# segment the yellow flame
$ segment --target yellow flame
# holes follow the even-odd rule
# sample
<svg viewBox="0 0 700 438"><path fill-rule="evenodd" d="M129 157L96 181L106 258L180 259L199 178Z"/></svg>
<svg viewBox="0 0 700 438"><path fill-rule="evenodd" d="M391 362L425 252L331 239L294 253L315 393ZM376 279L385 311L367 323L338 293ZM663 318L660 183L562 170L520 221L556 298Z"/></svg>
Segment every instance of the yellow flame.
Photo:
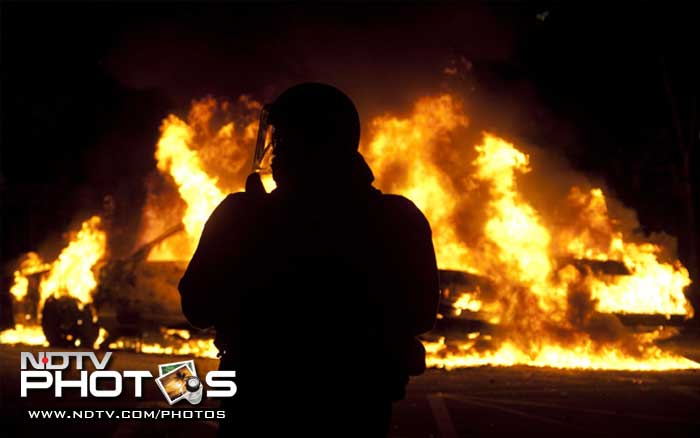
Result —
<svg viewBox="0 0 700 438"><path fill-rule="evenodd" d="M362 146L363 152L373 171L381 188L387 192L398 193L408 197L428 216L433 230L441 230L433 236L438 263L442 268L470 270L468 258L469 249L458 237L452 217L459 196L449 177L441 171L432 158L439 148L445 146L450 132L468 125L468 120L461 110L461 104L448 94L432 98L423 98L418 101L411 116L404 119L386 115L373 120L370 127L374 132L367 144ZM392 174L398 170L400 175Z"/></svg>
<svg viewBox="0 0 700 438"><path fill-rule="evenodd" d="M21 262L19 269L15 270L13 274L14 278L14 282L10 289L10 292L17 301L22 301L27 294L29 282L27 276L50 269L50 265L44 262L38 254L34 252L27 252Z"/></svg>
<svg viewBox="0 0 700 438"><path fill-rule="evenodd" d="M476 297L476 293L464 292L459 297L452 305L457 315L460 315L463 310L468 310L472 312L478 312L482 307L482 301Z"/></svg>
<svg viewBox="0 0 700 438"><path fill-rule="evenodd" d="M193 356L207 358L217 358L218 354L218 350L214 344L214 340L210 338L193 338L188 330L180 329L162 329L160 339L148 342L140 339L124 337L120 338L109 344L109 348L115 350L134 350L146 354L176 355Z"/></svg>
<svg viewBox="0 0 700 438"><path fill-rule="evenodd" d="M12 292L17 302L22 302L27 294L28 280L26 276L36 272L49 271L43 277L39 285L39 302L36 310L40 316L45 300L51 297L70 296L76 298L81 304L92 303L92 292L97 285L93 267L104 257L106 250L106 233L100 229L101 220L98 216L94 216L82 223L79 231L72 233L68 244L53 263L44 263L39 255L34 253L28 253L15 274L15 281ZM14 328L3 331L0 335L0 343L35 345L48 345L41 327L37 325L25 326L17 323Z"/></svg>
<svg viewBox="0 0 700 438"><path fill-rule="evenodd" d="M664 352L656 346L649 346L642 358L628 356L613 346L600 348L595 348L591 342L566 348L556 345L545 345L534 355L524 354L521 348L511 342L504 342L496 351L488 350L481 352L457 349L449 351L444 338L437 342L423 342L428 353L426 362L429 367L450 369L464 367L489 366L506 366L521 365L567 369L622 370L649 371L658 371L688 369L700 369L700 364L686 358Z"/></svg>
<svg viewBox="0 0 700 438"><path fill-rule="evenodd" d="M696 362L662 351L653 344L655 335L633 337L630 333L619 339L607 340L594 337L589 332L600 312L634 312L690 315L693 311L681 291L691 281L679 261L660 262L659 248L647 242L632 242L614 220L609 218L602 189L586 191L574 187L569 199L556 201L579 209L575 226L548 224L518 189L517 176L531 171L529 156L507 141L487 132L473 149L459 142L460 135L469 125L458 98L446 94L418 99L409 117L382 116L370 122L370 134L361 148L375 173L377 184L384 191L402 194L414 201L430 220L439 267L473 272L491 279L498 290L496 301L486 302L478 293L461 295L454 309L482 309L485 305L499 313L490 319L500 324L503 339L496 345L484 347L483 342L492 340L491 335L471 335L451 346L444 341L426 344L430 365L443 367L518 364L572 368L656 370L698 367ZM233 142L235 127L231 124L212 125L215 102L206 100L194 104L187 123L172 115L164 121L156 155L160 171L172 176L187 207L182 219L190 242L187 250L170 251L168 258L189 259L207 217L224 196L224 186L231 191L241 190L243 179L224 184L205 169L204 157L223 146L238 151L245 142ZM557 256L620 261L631 271L631 276L617 276L582 271L570 264L558 265ZM188 339L184 341L142 344L141 351L168 354L189 350L208 355L211 344L198 345L199 340ZM473 205L485 218L477 236L463 237L470 196L484 201ZM569 300L580 295L592 307L576 315ZM245 127L246 141L251 142L256 127L252 122ZM233 167L239 169L244 160L236 158ZM248 153L252 152L252 143L246 143Z"/></svg>
<svg viewBox="0 0 700 438"><path fill-rule="evenodd" d="M551 308L548 300L554 292L560 299L562 290L549 288L549 278L552 268L548 253L550 235L547 229L541 224L538 213L522 199L515 184L515 171L529 172L529 157L516 149L513 145L490 134L485 134L481 145L475 146L478 156L474 163L477 167L476 178L489 184L492 198L487 207L489 214L484 230L484 235L498 250L494 252L500 262L498 271L490 271L489 275L505 275L530 286L532 292L540 298L540 305Z"/></svg>
<svg viewBox="0 0 700 438"><path fill-rule="evenodd" d="M457 314L466 309L481 309L485 303L498 312L490 321L500 324L501 342L496 345L476 347L479 340L475 337L459 340L454 348L446 348L444 338L436 343L426 343L430 365L442 367L519 364L565 368L628 369L638 370L696 368L697 363L661 350L653 344L654 336L636 337L627 334L617 339L602 340L590 334L598 320L615 325L596 312L678 313L690 316L692 309L683 295L683 289L690 282L686 271L677 260L672 264L660 264L656 257L657 249L649 243L631 244L622 241L622 233L608 217L604 197L600 189L591 190L590 201L580 213L577 230L549 227L535 208L524 198L517 185L517 176L531 171L529 157L512 144L490 133L485 133L480 144L473 147L477 157L469 163L464 159L470 152L454 138L459 128L467 126L462 107L453 99L445 95L419 100L410 116L403 118L384 116L372 122L373 133L364 152L374 171L381 190L403 194L413 200L424 212L432 225L434 242L440 267L468 271L489 277L498 291L495 302L483 303L479 294L465 293L453 305ZM633 274L629 276L615 276L590 272L582 273L571 265L558 266L554 255L603 260L621 260ZM485 198L474 206L486 214L480 233L467 247L460 234L460 203L471 196ZM440 161L440 147L448 147L453 151L452 162ZM601 234L608 239L608 247L600 245ZM569 301L579 299L578 308Z"/></svg>
<svg viewBox="0 0 700 438"><path fill-rule="evenodd" d="M181 344L177 346L169 345L163 345L159 343L141 344L141 352L148 354L182 355L189 356L193 356L216 359L218 354L218 349L215 347L213 339L196 339Z"/></svg>
<svg viewBox="0 0 700 438"><path fill-rule="evenodd" d="M17 344L49 346L49 345L40 326L25 326L17 323L13 329L7 329L1 332L0 333L0 344L6 344L13 345Z"/></svg>
<svg viewBox="0 0 700 438"><path fill-rule="evenodd" d="M17 301L22 301L27 294L28 284L28 279L17 269L14 273L14 282L9 292L14 296Z"/></svg>
<svg viewBox="0 0 700 438"><path fill-rule="evenodd" d="M693 310L683 291L691 282L688 271L679 261L663 262L659 258L662 248L658 245L646 242L639 243L627 242L620 231L616 231L613 226L614 222L609 216L607 202L601 189L594 188L587 192L573 186L568 198L569 202L580 210L580 216L589 226L564 233L570 239L567 245L568 252L577 257L599 260L613 260L623 262L632 275L612 278L595 278L592 283L592 296L598 300L598 309L604 312L676 315L683 315L689 318L693 316Z"/></svg>
<svg viewBox="0 0 700 438"><path fill-rule="evenodd" d="M107 330L100 326L98 336L94 343L93 344L93 349L99 349L103 342L107 339L108 335L108 334Z"/></svg>
<svg viewBox="0 0 700 438"><path fill-rule="evenodd" d="M205 223L212 211L224 199L224 193L218 189L215 179L211 178L203 171L201 162L196 152L189 147L195 134L189 125L172 114L164 122L161 128L161 137L157 145L156 156L159 171L172 175L181 197L188 205L182 221L190 240L189 257L192 254Z"/></svg>
<svg viewBox="0 0 700 438"><path fill-rule="evenodd" d="M100 217L94 216L83 222L79 231L73 235L68 245L61 252L57 260L51 264L51 270L46 278L41 281L40 288L40 309L48 297L70 296L85 304L92 302L91 292L96 288L97 282L93 270L93 266L104 257L106 249L106 233L100 229L101 223Z"/></svg>
<svg viewBox="0 0 700 438"><path fill-rule="evenodd" d="M244 114L231 117L233 104L226 101L217 102L213 97L194 101L186 121L172 114L163 121L155 155L160 173L172 178L186 207L183 216L172 219L170 223L160 223L157 201L153 200L155 205L147 205L144 214L148 222L157 222L147 234L154 237L174 224L173 220L181 221L185 226L186 235L184 239L172 238L155 247L149 255L149 260L190 260L205 223L212 211L223 199L227 193L241 191L250 166L257 132L257 119L261 104L243 95L235 104ZM263 184L268 192L276 188L270 174L262 175ZM172 205L159 210L172 211ZM227 121L231 118L238 121Z"/></svg>

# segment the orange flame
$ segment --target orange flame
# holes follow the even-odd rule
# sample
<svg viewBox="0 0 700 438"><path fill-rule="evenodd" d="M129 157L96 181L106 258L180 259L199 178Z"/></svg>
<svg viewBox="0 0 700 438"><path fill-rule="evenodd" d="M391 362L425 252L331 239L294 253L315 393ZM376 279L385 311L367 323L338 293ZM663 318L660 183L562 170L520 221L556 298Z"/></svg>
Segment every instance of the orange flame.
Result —
<svg viewBox="0 0 700 438"><path fill-rule="evenodd" d="M700 364L663 351L652 344L654 336L633 336L614 317L601 312L618 312L692 315L692 310L682 291L690 282L687 271L678 262L662 263L657 259L660 248L649 243L634 244L623 241L624 234L608 217L602 190L593 189L578 218L576 230L549 226L518 189L517 176L531 171L529 157L512 144L487 132L472 151L457 142L455 135L467 123L461 107L450 95L419 99L410 117L402 119L386 116L375 120L372 125L374 132L364 152L377 177L377 184L381 189L405 194L420 207L431 223L440 266L479 274L492 279L499 293L488 303L471 293L462 294L454 305L456 315L465 309L477 311L485 304L497 309L497 316L491 322L499 324L500 343L495 345L475 335L446 345L444 339L436 343L426 342L430 365L449 368L460 366L523 364L567 368L619 369L656 369L699 368ZM591 272L582 273L571 264L558 265L556 256L620 261L630 270L630 276L614 276ZM576 201L582 190L574 188L568 202ZM440 157L439 149L446 146L454 152ZM465 211L473 213L473 220L461 218ZM609 246L601 248L600 238L608 239Z"/></svg>
<svg viewBox="0 0 700 438"><path fill-rule="evenodd" d="M42 262L41 257L35 253L28 253L20 266L20 270L15 271L15 282L11 290L16 302L21 302L26 298L28 282L27 275L44 271L49 271L41 280L39 287L39 299L36 311L40 315L45 301L50 297L70 296L76 298L81 304L92 303L92 292L98 285L92 268L104 257L106 250L106 233L100 229L101 220L98 216L94 216L82 223L81 228L78 232L72 233L69 243L61 252L56 260L50 264ZM0 333L0 343L14 344L19 343L30 345L48 345L40 326L16 324L15 328L6 330ZM107 334L101 332L99 336L103 337Z"/></svg>
<svg viewBox="0 0 700 438"><path fill-rule="evenodd" d="M194 356L208 358L218 358L218 352L213 339L203 339L193 338L188 330L180 329L162 329L158 340L144 341L140 339L122 337L109 344L109 349L133 350L147 354L176 355Z"/></svg>
<svg viewBox="0 0 700 438"><path fill-rule="evenodd" d="M532 171L529 156L507 141L487 132L473 149L460 141L469 123L459 100L448 94L419 99L408 117L381 116L370 123L371 133L361 147L376 175L377 185L384 191L403 194L413 200L429 218L440 267L467 271L486 277L495 284L496 296L482 297L478 290L459 297L454 309L476 311L486 306L498 315L491 321L499 324L497 343L490 335L466 334L463 339L425 343L430 366L450 368L462 366L519 364L570 368L655 370L700 367L697 363L661 350L653 344L655 335L638 336L628 332L615 317L602 312L692 315L692 309L682 292L690 282L687 270L675 259L668 260L664 246L641 241L609 216L603 190L572 188L569 197L552 203L576 211L576 220L566 224L549 223L518 189L518 176ZM248 118L245 123L219 122L213 113L230 110L229 104L207 99L195 103L186 122L172 115L164 121L156 153L159 171L171 176L186 206L180 218L187 229L185 245L164 244L152 251L150 258L189 259L206 219L227 192L241 190L255 139L255 121ZM213 355L213 343L188 339L181 342L140 342L140 351L151 353ZM560 262L562 258L621 262L631 275L610 275ZM248 112L258 110L260 105L246 98L240 101ZM228 156L214 164L212 158ZM157 211L151 204L145 213ZM120 348L119 341L109 348Z"/></svg>
<svg viewBox="0 0 700 438"><path fill-rule="evenodd" d="M49 346L49 345L40 326L25 326L17 323L13 329L7 329L1 332L0 333L0 344L6 344L13 345L17 344Z"/></svg>
<svg viewBox="0 0 700 438"><path fill-rule="evenodd" d="M452 216L459 196L449 176L440 170L433 158L440 148L449 143L449 134L456 129L468 126L468 120L461 110L461 106L451 95L443 95L436 98L423 98L417 102L413 113L409 118L401 119L388 115L374 119L370 124L374 132L363 152L377 178L380 188L388 192L401 194L412 200L428 217L433 228L441 231L433 236L437 259L440 266L445 269L455 269L472 270L468 257L469 249L459 238Z"/></svg>
<svg viewBox="0 0 700 438"><path fill-rule="evenodd" d="M27 252L24 256L19 269L14 271L14 282L10 289L10 292L17 301L22 301L27 294L29 281L27 276L50 269L50 265L43 262L40 256L34 252Z"/></svg>
<svg viewBox="0 0 700 438"><path fill-rule="evenodd" d="M631 357L614 346L599 347L590 342L564 348L553 344L544 345L535 355L525 355L520 347L508 341L502 344L497 350L473 351L473 342L469 343L465 342L458 348L448 351L443 337L437 342L425 342L428 366L448 369L489 365L494 366L506 366L521 365L567 369L622 370L647 371L658 371L684 369L700 369L700 364L689 359L664 352L656 346L646 346L644 358Z"/></svg>
<svg viewBox="0 0 700 438"><path fill-rule="evenodd" d="M693 316L693 309L682 291L691 283L687 269L681 265L679 261L661 262L660 255L663 251L659 245L647 242L639 243L626 242L622 233L613 227L614 221L609 217L607 203L601 189L595 188L585 192L577 187L573 187L568 198L569 203L581 210L580 217L584 218L590 226L561 234L570 238L566 246L569 252L576 257L600 260L614 260L623 262L632 275L605 279L593 279L592 294L598 301L598 309L604 312L675 315L684 315L689 318Z"/></svg>
<svg viewBox="0 0 700 438"><path fill-rule="evenodd" d="M256 116L262 105L243 95L236 103L248 113L243 122L227 121L218 125L218 112L229 113L231 104L227 102L217 103L212 97L194 102L186 122L171 113L163 122L155 156L160 172L172 178L186 207L181 220L185 227L186 235L184 241L170 238L149 253L149 260L190 260L204 225L210 214L229 192L235 192L243 189L243 180L250 166L250 160L257 130ZM171 224L160 224L146 234L156 235L162 233ZM157 216L155 205L148 205L145 212L147 217ZM275 187L269 175L262 179L268 191ZM169 204L165 209L173 210ZM217 173L221 176L210 176Z"/></svg>
<svg viewBox="0 0 700 438"><path fill-rule="evenodd" d="M86 304L92 302L91 292L96 288L97 282L93 270L93 266L104 257L106 250L106 233L100 229L101 223L100 217L94 216L82 223L81 229L73 235L69 244L61 252L57 260L53 262L48 276L42 280L40 287L40 309L48 297L71 296Z"/></svg>

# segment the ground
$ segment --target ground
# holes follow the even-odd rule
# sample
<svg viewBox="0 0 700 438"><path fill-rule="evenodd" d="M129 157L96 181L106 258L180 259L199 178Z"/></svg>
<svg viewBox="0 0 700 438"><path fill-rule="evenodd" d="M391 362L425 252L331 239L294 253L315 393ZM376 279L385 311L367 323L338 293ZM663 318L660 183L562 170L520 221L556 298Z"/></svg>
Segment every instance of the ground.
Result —
<svg viewBox="0 0 700 438"><path fill-rule="evenodd" d="M632 437L647 436L700 436L700 371L648 372L624 372L542 369L526 367L482 367L449 371L429 370L422 376L414 378L409 386L406 400L395 404L390 437L432 437L567 436L628 436ZM60 435L63 430L105 437L155 436L162 437L195 436L199 438L215 437L217 424L209 421L109 421L83 420L76 424L27 421L27 409L60 409L71 408L110 409L169 408L156 386L146 381L143 400L136 401L130 395L116 399L79 399L73 395L59 402L49 394L40 394L23 399L19 397L19 352L44 350L36 347L14 347L0 346L0 393L2 405L3 436ZM182 359L174 356L150 355L116 351L111 362L112 369L147 369L157 376L157 365ZM201 375L217 366L215 359L196 359L197 371ZM216 404L210 400L197 407L216 408ZM190 409L190 405L182 401L174 406L179 409ZM126 384L124 392L131 395L133 388Z"/></svg>

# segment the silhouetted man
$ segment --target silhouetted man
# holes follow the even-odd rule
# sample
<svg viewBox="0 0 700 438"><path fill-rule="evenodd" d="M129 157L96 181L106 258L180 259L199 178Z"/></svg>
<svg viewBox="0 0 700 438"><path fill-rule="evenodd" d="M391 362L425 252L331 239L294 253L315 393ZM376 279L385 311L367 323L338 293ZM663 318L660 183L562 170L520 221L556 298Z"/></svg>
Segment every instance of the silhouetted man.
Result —
<svg viewBox="0 0 700 438"><path fill-rule="evenodd" d="M238 393L224 403L230 417L220 431L237 436L385 436L388 430L392 401L402 399L409 376L424 372L426 354L416 336L433 328L438 298L438 275L429 225L422 213L405 197L383 194L372 186L373 174L358 151L360 120L351 99L334 87L308 82L291 88L280 95L270 107L267 122L271 128L272 172L277 188L267 195L255 173L248 178L246 192L229 195L211 214L196 252L180 284L183 311L193 326L217 328L216 344L224 353L219 368L236 370Z"/></svg>

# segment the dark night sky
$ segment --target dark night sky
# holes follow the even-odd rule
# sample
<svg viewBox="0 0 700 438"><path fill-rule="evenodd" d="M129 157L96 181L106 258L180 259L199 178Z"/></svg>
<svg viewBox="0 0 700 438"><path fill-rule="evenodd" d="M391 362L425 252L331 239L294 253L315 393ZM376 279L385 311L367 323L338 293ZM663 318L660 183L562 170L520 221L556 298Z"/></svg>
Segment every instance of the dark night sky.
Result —
<svg viewBox="0 0 700 438"><path fill-rule="evenodd" d="M183 112L191 100L208 94L233 97L246 92L261 100L269 99L288 85L305 80L321 80L339 85L355 99L364 117L410 104L416 96L440 91L445 85L444 67L461 55L472 63L474 69L462 86L470 87L473 123L563 153L577 169L604 180L626 204L638 210L645 229L662 230L683 237L687 234L678 148L660 61L664 59L678 104L685 142L690 135L691 103L697 92L698 71L692 63L698 52L692 11L678 4L630 3L614 8L593 2L574 5L512 2L465 6L457 4L341 4L317 6L223 4L199 5L161 3L135 4L55 4L3 2L1 8L1 65L2 217L0 262L6 263L25 251L55 240L85 212L98 212L105 194L115 195L118 205L129 205L117 219L126 223L138 220L146 175L156 167L152 155L160 121L169 111ZM546 10L550 14L542 21L535 16Z"/></svg>

